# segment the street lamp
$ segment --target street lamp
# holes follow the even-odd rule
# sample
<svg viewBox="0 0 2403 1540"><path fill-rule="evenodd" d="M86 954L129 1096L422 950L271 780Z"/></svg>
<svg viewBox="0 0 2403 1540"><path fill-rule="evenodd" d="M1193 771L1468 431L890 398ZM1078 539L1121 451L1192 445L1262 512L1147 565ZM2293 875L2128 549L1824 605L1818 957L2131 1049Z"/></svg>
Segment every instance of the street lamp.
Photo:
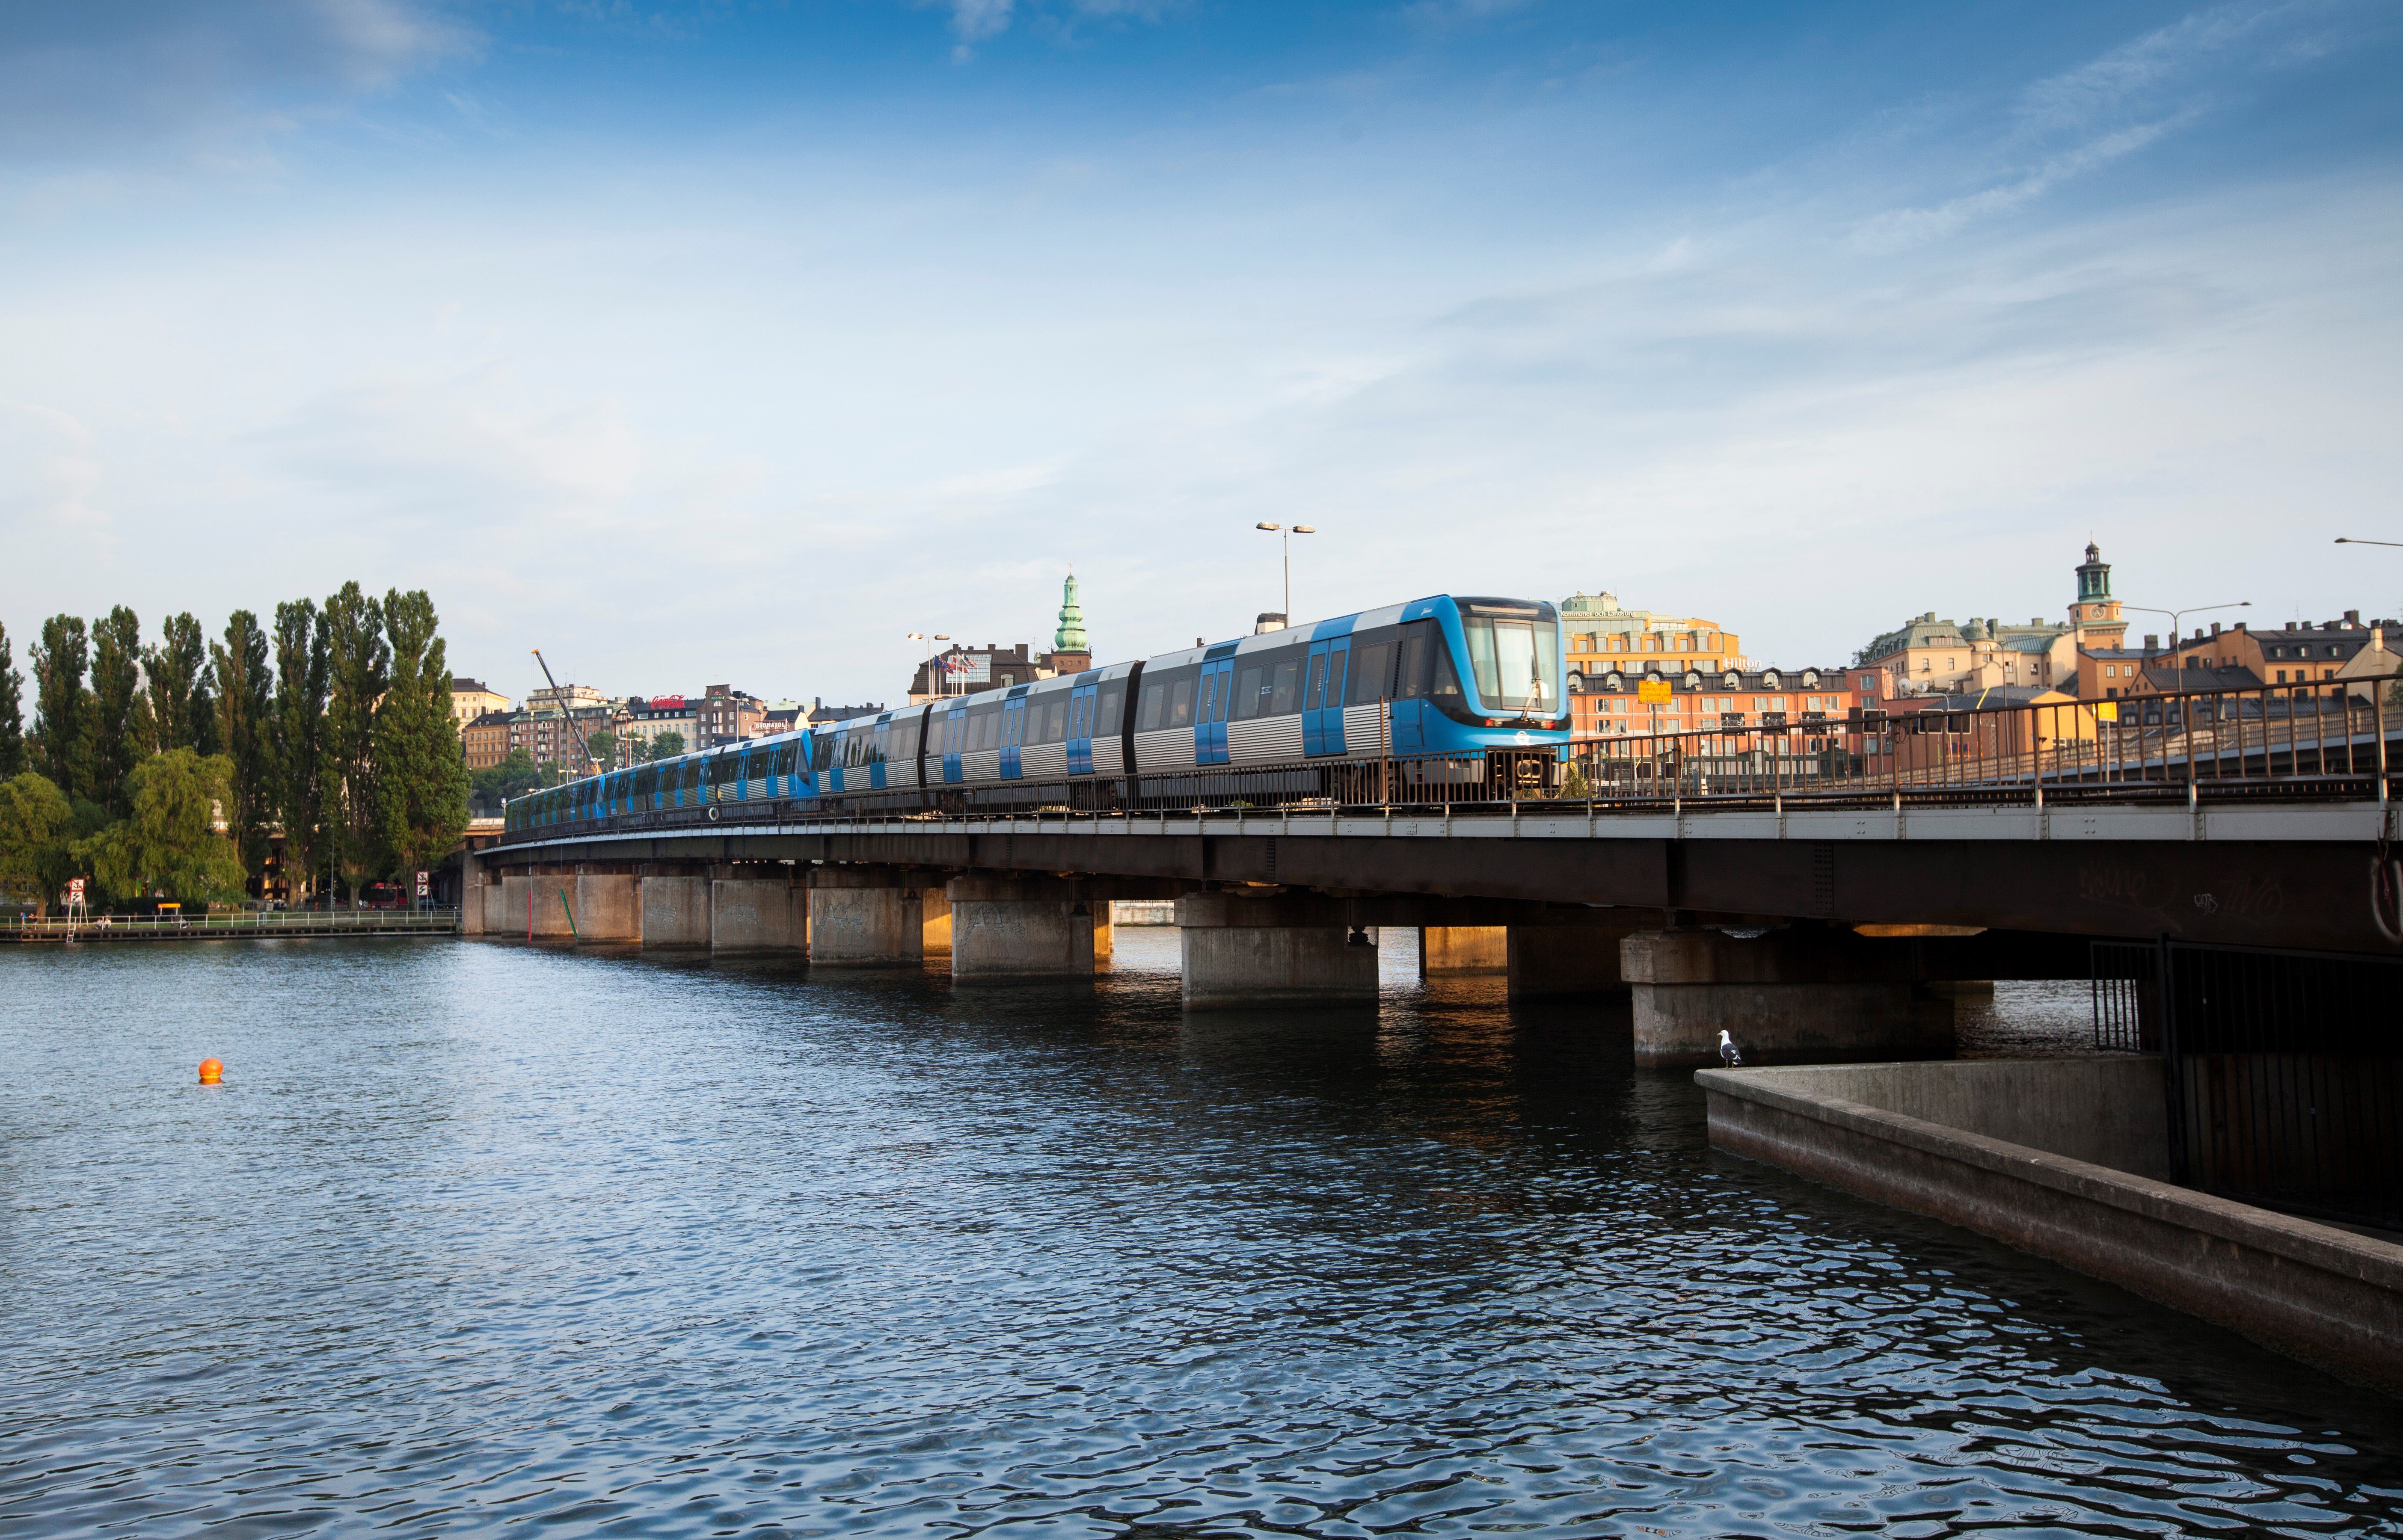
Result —
<svg viewBox="0 0 2403 1540"><path fill-rule="evenodd" d="M918 640L927 643L925 665L930 694L938 696L948 694L948 689L937 689L932 669L932 658L936 644L951 640L947 633L908 633L908 639ZM948 678L943 682L948 685Z"/></svg>
<svg viewBox="0 0 2403 1540"><path fill-rule="evenodd" d="M2205 613L2215 610L2237 607L2253 607L2250 601L2202 606L2191 606L2173 611L2142 606L2123 604L2121 608L2139 612L2168 615L2172 620L2169 651L2174 654L2177 650L2180 635L2180 620L2186 613Z"/></svg>
<svg viewBox="0 0 2403 1540"><path fill-rule="evenodd" d="M2403 548L2403 542L2390 542L2371 540L2355 539L2349 537L2336 537L2333 543L2340 544L2366 544Z"/></svg>
<svg viewBox="0 0 2403 1540"><path fill-rule="evenodd" d="M1296 524L1287 529L1275 522L1263 521L1256 523L1256 530L1281 533L1284 554L1284 614L1286 625L1291 625L1292 608L1290 599L1290 536L1295 534L1309 534L1317 533L1313 526Z"/></svg>

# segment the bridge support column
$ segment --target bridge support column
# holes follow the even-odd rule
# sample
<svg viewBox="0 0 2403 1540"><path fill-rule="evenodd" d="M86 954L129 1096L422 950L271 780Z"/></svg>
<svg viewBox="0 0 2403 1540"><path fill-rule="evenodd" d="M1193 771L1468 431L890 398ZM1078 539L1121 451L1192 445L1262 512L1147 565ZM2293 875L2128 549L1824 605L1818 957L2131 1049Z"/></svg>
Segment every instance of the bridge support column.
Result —
<svg viewBox="0 0 2403 1540"><path fill-rule="evenodd" d="M705 876L646 875L640 879L641 940L646 949L707 949L711 940L711 881Z"/></svg>
<svg viewBox="0 0 2403 1540"><path fill-rule="evenodd" d="M1646 927L1627 910L1562 909L1537 921L1512 923L1507 929L1507 997L1514 999L1556 995L1622 992L1629 987L1622 969L1621 948L1626 937Z"/></svg>
<svg viewBox="0 0 2403 1540"><path fill-rule="evenodd" d="M711 882L709 946L715 954L806 951L809 937L807 891L788 879L716 879Z"/></svg>
<svg viewBox="0 0 2403 1540"><path fill-rule="evenodd" d="M1659 1067L1716 1064L1718 1032L1729 1032L1748 1065L1945 1058L1953 1051L1952 1003L1846 943L1850 938L1826 932L1787 932L1744 940L1706 929L1631 934L1622 945L1621 966L1632 992L1634 1059L1640 1064Z"/></svg>
<svg viewBox="0 0 2403 1540"><path fill-rule="evenodd" d="M570 917L575 900L577 879L572 875L535 872L507 874L501 880L502 902L506 923L496 928L498 934L519 939L570 941L576 935Z"/></svg>
<svg viewBox="0 0 2403 1540"><path fill-rule="evenodd" d="M1361 944L1353 944L1354 932L1338 911L1329 924L1329 902L1281 897L1253 898L1225 892L1188 895L1177 900L1185 1006L1190 1010L1322 1006L1375 1001L1378 993L1378 951L1359 932Z"/></svg>
<svg viewBox="0 0 2403 1540"><path fill-rule="evenodd" d="M829 868L812 874L807 895L810 953L813 965L874 965L914 964L923 958L924 939L920 890L892 884L890 872Z"/></svg>
<svg viewBox="0 0 2403 1540"><path fill-rule="evenodd" d="M951 924L951 966L955 980L1090 978L1094 970L1094 903L1078 898L1073 884L1057 879L965 877L951 880L946 888Z"/></svg>
<svg viewBox="0 0 2403 1540"><path fill-rule="evenodd" d="M576 939L585 942L638 943L643 939L643 911L640 891L641 879L632 875L579 873L574 880L572 895Z"/></svg>
<svg viewBox="0 0 2403 1540"><path fill-rule="evenodd" d="M917 889L920 906L921 952L923 957L948 957L952 951L952 916L947 890L941 886Z"/></svg>
<svg viewBox="0 0 2403 1540"><path fill-rule="evenodd" d="M488 927L487 879L497 884L497 874L487 869L470 850L463 855L461 876L461 931L464 936L474 936L486 935Z"/></svg>
<svg viewBox="0 0 2403 1540"><path fill-rule="evenodd" d="M1420 976L1504 973L1507 970L1509 929L1503 926L1423 926L1419 928L1420 950Z"/></svg>

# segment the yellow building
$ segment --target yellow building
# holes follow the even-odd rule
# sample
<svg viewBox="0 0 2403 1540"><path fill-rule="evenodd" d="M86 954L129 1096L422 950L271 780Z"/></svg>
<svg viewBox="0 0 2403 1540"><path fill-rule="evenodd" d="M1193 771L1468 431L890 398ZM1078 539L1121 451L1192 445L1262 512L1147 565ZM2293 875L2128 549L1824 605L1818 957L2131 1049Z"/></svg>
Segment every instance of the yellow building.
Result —
<svg viewBox="0 0 2403 1540"><path fill-rule="evenodd" d="M1604 676L1640 674L1649 670L1682 675L1692 670L1714 675L1744 666L1738 636L1709 618L1624 609L1614 593L1588 596L1581 591L1560 604L1560 620L1565 638L1574 733L1590 737L1605 730L1626 730L1622 721L1605 725L1606 703L1601 697Z"/></svg>
<svg viewBox="0 0 2403 1540"><path fill-rule="evenodd" d="M481 682L474 679L452 677L451 688L451 711L454 722L462 728L489 713L507 713L513 708L509 699L492 690Z"/></svg>

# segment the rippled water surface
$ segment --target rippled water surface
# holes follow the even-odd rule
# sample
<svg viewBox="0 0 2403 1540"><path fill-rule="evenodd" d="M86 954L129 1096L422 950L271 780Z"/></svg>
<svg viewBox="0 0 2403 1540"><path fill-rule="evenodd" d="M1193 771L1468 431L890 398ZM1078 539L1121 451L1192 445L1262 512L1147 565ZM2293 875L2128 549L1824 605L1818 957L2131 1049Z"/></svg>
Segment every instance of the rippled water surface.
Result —
<svg viewBox="0 0 2403 1540"><path fill-rule="evenodd" d="M243 1536L352 1533L1198 1535L1236 1534L2397 1533L2403 1530L2403 1408L2045 1262L1707 1150L1689 1077L1632 1068L1623 1009L1506 1007L1494 979L1419 988L1399 956L1377 1013L1182 1017L1170 933L1122 932L1115 974L1090 986L953 990L942 974L866 975L435 940L1 950L0 1533ZM192 1083L208 1053L228 1063L222 1088Z"/></svg>

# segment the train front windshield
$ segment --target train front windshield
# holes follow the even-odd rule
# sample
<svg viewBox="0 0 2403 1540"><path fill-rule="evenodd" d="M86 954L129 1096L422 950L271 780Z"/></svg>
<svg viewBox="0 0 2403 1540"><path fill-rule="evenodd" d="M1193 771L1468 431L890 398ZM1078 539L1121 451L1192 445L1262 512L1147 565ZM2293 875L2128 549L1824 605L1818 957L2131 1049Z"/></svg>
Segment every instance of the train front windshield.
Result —
<svg viewBox="0 0 2403 1540"><path fill-rule="evenodd" d="M1557 622L1549 608L1463 603L1460 606L1477 691L1488 709L1546 715L1560 711L1563 705L1561 660Z"/></svg>

